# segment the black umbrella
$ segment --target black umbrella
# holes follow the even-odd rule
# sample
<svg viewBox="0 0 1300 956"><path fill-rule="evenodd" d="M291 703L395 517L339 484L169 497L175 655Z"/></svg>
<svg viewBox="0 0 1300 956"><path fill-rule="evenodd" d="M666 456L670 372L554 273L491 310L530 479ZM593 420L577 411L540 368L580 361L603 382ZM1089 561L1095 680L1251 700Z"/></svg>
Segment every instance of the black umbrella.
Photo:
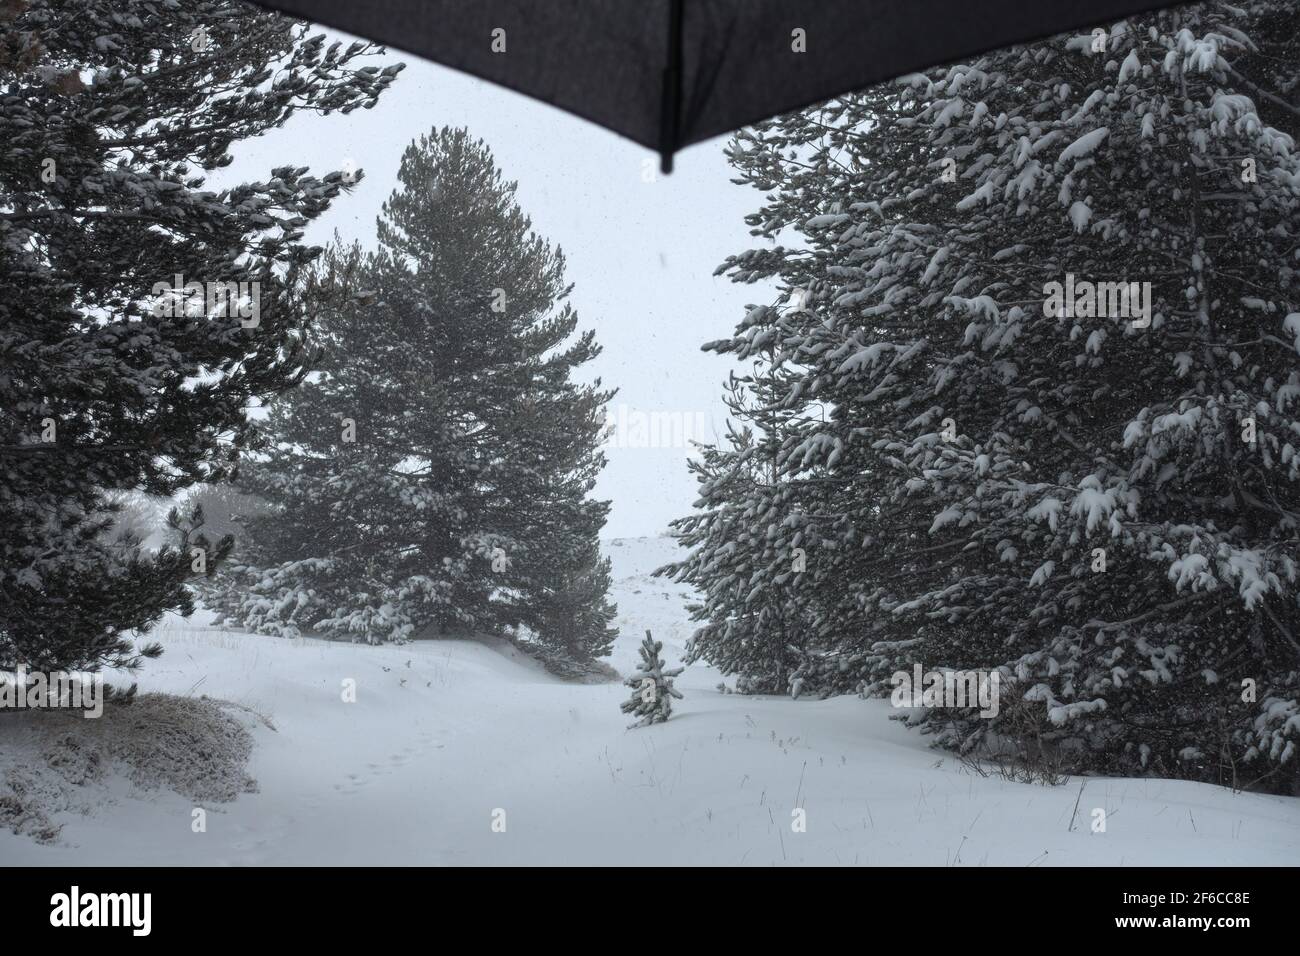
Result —
<svg viewBox="0 0 1300 956"><path fill-rule="evenodd" d="M1171 3L1159 0L361 0L272 0L267 6L399 48L553 104L660 152L667 172L677 149L780 113L797 109L889 78L1011 44L1110 21Z"/></svg>

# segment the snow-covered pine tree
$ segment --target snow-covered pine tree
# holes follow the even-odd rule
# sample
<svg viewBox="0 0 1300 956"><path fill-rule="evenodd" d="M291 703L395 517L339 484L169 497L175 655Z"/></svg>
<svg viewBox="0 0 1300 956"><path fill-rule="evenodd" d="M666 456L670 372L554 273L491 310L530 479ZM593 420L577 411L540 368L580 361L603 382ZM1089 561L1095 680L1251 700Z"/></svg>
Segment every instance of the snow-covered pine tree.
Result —
<svg viewBox="0 0 1300 956"><path fill-rule="evenodd" d="M203 547L208 571L222 558L223 545L195 539L151 555L104 540L106 493L121 489L166 496L198 481L224 478L251 433L246 411L253 399L293 385L302 371L305 322L295 275L317 251L300 244L304 224L321 214L346 185L341 172L314 178L304 166L275 169L267 180L216 190L205 187L205 172L229 165L232 144L279 126L301 109L321 114L372 106L400 68L364 66L375 47L329 43L297 22L243 3L164 4L134 0L5 0L0 6L0 470L0 667L76 668L135 665L140 658L121 632L148 627L168 609L190 610L185 583L196 571L190 547ZM184 283L247 283L261 304L255 328L236 314L156 315L158 283L171 285L178 274Z"/></svg>
<svg viewBox="0 0 1300 956"><path fill-rule="evenodd" d="M701 446L701 457L687 462L699 481L700 510L672 523L675 538L689 551L687 557L656 572L695 586L705 596L702 603L690 605L691 618L701 623L687 647L687 663L704 658L728 675L737 675L736 689L744 693L784 693L791 690L791 678L807 660L806 652L813 635L814 605L820 595L836 593L839 589L821 590L807 563L808 549L822 543L806 538L805 513L817 491L798 478L790 479L777 466L784 414L775 404L776 388L764 375L731 376L725 400L731 413L724 447Z"/></svg>
<svg viewBox="0 0 1300 956"><path fill-rule="evenodd" d="M618 630L610 625L616 609L607 600L611 584L610 561L601 555L597 535L572 535L574 551L562 551L557 561L537 566L527 588L522 590L521 604L528 609L527 626L538 654L550 670L562 676L579 677L592 672L591 664L594 658L608 655Z"/></svg>
<svg viewBox="0 0 1300 956"><path fill-rule="evenodd" d="M662 650L662 643L654 640L648 629L645 638L639 648L641 659L640 668L623 682L632 689L631 697L620 705L621 711L637 718L628 728L640 727L669 720L672 710L672 698L682 699L683 695L673 687L673 680L685 668L679 667L665 670L665 663L659 655Z"/></svg>
<svg viewBox="0 0 1300 956"><path fill-rule="evenodd" d="M233 542L230 558L238 557L243 530L242 523L268 511L266 503L253 496L241 493L229 481L220 483L196 485L179 498L178 506L182 514L191 511L197 506L202 509L203 522L201 526L204 534L211 538L222 538L229 536Z"/></svg>
<svg viewBox="0 0 1300 956"><path fill-rule="evenodd" d="M971 709L929 711L923 722L943 745L970 750L993 733L1052 748L1076 768L1165 774L1287 790L1296 787L1300 725L1300 609L1297 605L1297 531L1300 518L1300 287L1296 262L1300 206L1296 65L1300 7L1259 0L1235 6L1208 4L1136 18L1093 34L1062 37L990 54L771 122L738 137L730 154L743 179L769 193L750 221L757 235L794 243L757 248L726 263L737 282L772 278L808 299L803 309L761 309L715 349L747 362L771 353L764 374L784 384L783 408L804 411L786 424L780 459L787 480L815 477L822 496L803 512L807 535L839 546L808 548L808 565L837 596L819 596L813 642L838 680L860 678L879 691L895 669L1000 668L1005 678L999 717L981 721ZM720 536L690 561L708 568L734 543ZM718 625L737 612L735 603L713 598L709 618ZM1063 310L1053 282L1073 286L1073 309ZM767 534L788 542L788 528L768 521ZM769 568L750 587L775 585ZM1138 296L1124 311L1127 282Z"/></svg>
<svg viewBox="0 0 1300 956"><path fill-rule="evenodd" d="M542 645L554 667L607 654L612 637L608 566L596 540L609 504L588 497L604 460L599 448L607 390L574 382L571 375L600 352L591 331L574 335L578 319L567 299L563 255L536 235L485 145L459 129L442 129L410 145L402 157L398 188L383 208L377 252L332 249L323 267L322 285L339 275L368 293L322 315L324 354L316 375L272 405L268 428L278 438L273 449L244 463L239 488L269 502L275 513L250 521L241 564L232 566L211 598L227 619L260 632L286 634L315 630L376 642L409 638L426 631L518 629Z"/></svg>

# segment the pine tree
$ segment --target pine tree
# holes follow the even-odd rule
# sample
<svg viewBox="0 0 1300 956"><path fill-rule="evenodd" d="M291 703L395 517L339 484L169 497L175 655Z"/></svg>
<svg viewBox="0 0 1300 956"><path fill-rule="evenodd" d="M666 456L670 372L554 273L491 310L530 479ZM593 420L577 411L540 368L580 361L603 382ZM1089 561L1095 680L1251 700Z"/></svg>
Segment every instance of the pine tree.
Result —
<svg viewBox="0 0 1300 956"><path fill-rule="evenodd" d="M202 508L203 521L202 526L204 534L210 538L222 539L228 536L232 541L231 557L238 557L240 542L244 534L244 523L269 512L266 503L253 496L241 493L230 483L196 485L179 498L179 507L182 513L190 512L196 507Z"/></svg>
<svg viewBox="0 0 1300 956"><path fill-rule="evenodd" d="M672 698L682 699L683 695L673 687L673 679L681 673L683 668L664 669L664 661L658 656L662 650L662 642L654 641L649 629L639 649L641 660L640 668L623 682L632 689L631 697L620 705L622 713L633 714L637 719L629 728L639 727L667 721L672 713Z"/></svg>
<svg viewBox="0 0 1300 956"><path fill-rule="evenodd" d="M322 285L339 276L367 293L323 314L324 356L311 379L273 404L267 428L278 438L274 449L245 463L238 487L267 501L275 512L247 523L245 562L220 581L213 599L229 620L260 632L286 634L316 631L377 642L452 631L511 632L541 643L554 667L607 654L612 638L608 567L596 544L609 504L588 497L604 460L599 448L604 406L612 393L572 381L572 374L600 352L590 331L574 336L578 316L566 302L563 255L536 236L486 146L460 129L443 129L422 138L405 150L396 189L379 218L379 250L334 249L323 264Z"/></svg>
<svg viewBox="0 0 1300 956"><path fill-rule="evenodd" d="M1210 4L1147 15L1103 30L1000 51L774 121L738 137L729 152L743 179L769 194L749 222L760 237L802 236L798 248L762 246L725 264L735 281L771 279L807 300L801 309L763 308L714 349L745 361L772 355L759 370L790 412L779 454L784 478L806 503L798 519L820 594L787 582L816 660L798 676L885 693L890 673L913 666L1002 670L1001 715L982 721L971 709L930 711L921 721L939 744L971 751L994 735L1054 749L1079 769L1171 775L1285 789L1295 786L1300 713L1300 610L1297 606L1300 283L1294 260L1300 226L1300 161L1295 83L1297 7L1261 0L1233 8ZM736 601L712 595L706 614L716 628L740 612ZM689 559L692 569L710 568L733 542L718 538ZM788 542L792 526L768 519L745 534ZM759 567L750 588L775 587L775 566ZM1071 309L1056 290L1079 282Z"/></svg>
<svg viewBox="0 0 1300 956"><path fill-rule="evenodd" d="M616 610L607 598L611 584L610 561L600 554L598 539L594 533L573 536L573 551L562 550L553 563L539 565L532 575L529 587L523 590L523 601L529 609L528 629L535 636L534 647L550 670L565 677L581 677L591 672L590 665L595 657L608 656L618 630L610 625Z"/></svg>
<svg viewBox="0 0 1300 956"><path fill-rule="evenodd" d="M706 599L690 607L692 619L702 623L688 644L687 663L704 658L727 675L737 675L737 689L744 693L783 693L793 690L791 682L805 661L814 610L807 600L820 592L818 582L806 580L809 541L803 516L812 491L797 478L791 481L778 467L783 414L773 405L774 385L761 376L732 377L726 399L730 412L726 447L701 447L701 458L687 463L699 480L700 511L672 523L675 537L689 552L686 558L656 572L696 586ZM739 428L732 421L750 423Z"/></svg>
<svg viewBox="0 0 1300 956"><path fill-rule="evenodd" d="M5 0L0 5L0 526L0 668L23 662L44 669L131 666L159 651L155 644L136 653L122 632L150 627L168 609L191 610L186 581L218 564L229 544L194 535L195 515L178 516L179 546L148 554L104 538L114 518L108 493L133 490L167 496L196 482L224 478L253 434L245 409L258 398L292 386L302 373L308 320L298 279L317 251L300 243L303 226L323 213L346 185L342 172L316 178L304 167L276 168L268 179L215 190L205 187L205 173L230 164L232 144L283 124L298 111L328 113L372 106L400 68L362 66L375 49L364 43L330 44L300 23L243 3L164 4L134 0ZM206 289L197 299L164 292L177 277Z"/></svg>

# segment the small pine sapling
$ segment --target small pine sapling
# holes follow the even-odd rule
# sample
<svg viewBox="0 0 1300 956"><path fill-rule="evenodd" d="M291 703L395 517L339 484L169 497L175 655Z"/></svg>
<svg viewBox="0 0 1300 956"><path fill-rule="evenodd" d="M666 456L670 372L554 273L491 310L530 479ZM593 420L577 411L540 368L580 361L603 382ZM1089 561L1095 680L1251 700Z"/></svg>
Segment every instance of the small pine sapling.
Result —
<svg viewBox="0 0 1300 956"><path fill-rule="evenodd" d="M665 671L664 662L659 656L663 646L661 642L654 641L649 629L639 649L642 659L640 669L623 682L634 690L631 697L620 705L624 713L633 714L638 719L628 727L644 726L665 721L671 716L671 698L682 699L683 695L673 688L673 679L683 671L682 666Z"/></svg>

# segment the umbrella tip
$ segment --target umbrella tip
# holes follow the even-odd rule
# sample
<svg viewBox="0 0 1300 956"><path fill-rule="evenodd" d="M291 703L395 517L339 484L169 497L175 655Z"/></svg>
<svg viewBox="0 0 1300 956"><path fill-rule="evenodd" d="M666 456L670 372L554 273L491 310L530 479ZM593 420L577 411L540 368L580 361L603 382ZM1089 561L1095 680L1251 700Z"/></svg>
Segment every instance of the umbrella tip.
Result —
<svg viewBox="0 0 1300 956"><path fill-rule="evenodd" d="M665 151L661 153L661 172L666 175L672 173L673 169L673 154L669 151Z"/></svg>

